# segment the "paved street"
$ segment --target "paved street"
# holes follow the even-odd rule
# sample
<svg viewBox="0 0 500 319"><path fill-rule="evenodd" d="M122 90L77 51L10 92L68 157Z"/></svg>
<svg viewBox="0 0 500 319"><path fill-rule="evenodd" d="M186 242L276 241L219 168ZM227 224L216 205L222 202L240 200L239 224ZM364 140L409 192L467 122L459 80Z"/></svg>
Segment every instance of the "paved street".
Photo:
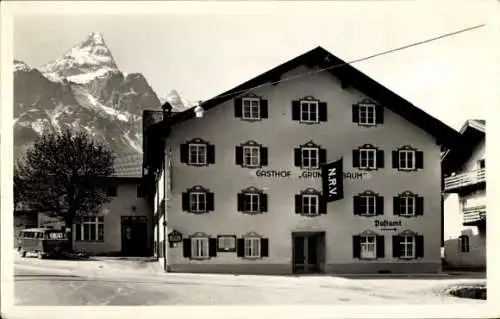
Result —
<svg viewBox="0 0 500 319"><path fill-rule="evenodd" d="M325 276L286 277L268 276L199 275L195 274L162 274L155 262L142 266L136 261L77 261L43 260L15 257L15 295L16 305L96 305L180 305L206 304L218 305L231 304L235 305L250 304L326 304L330 305L345 304L419 304L448 303L479 304L485 301L453 298L441 293L447 286L463 283L484 283L485 279L475 278L440 277L394 278L349 278Z"/></svg>

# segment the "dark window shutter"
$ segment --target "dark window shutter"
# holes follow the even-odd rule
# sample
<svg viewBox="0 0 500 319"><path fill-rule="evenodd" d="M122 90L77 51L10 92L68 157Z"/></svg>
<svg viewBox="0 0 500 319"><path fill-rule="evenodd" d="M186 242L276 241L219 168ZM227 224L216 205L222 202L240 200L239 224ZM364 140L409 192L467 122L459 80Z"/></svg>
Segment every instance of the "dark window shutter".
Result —
<svg viewBox="0 0 500 319"><path fill-rule="evenodd" d="M210 145L207 145L207 163L210 164L214 164L215 162L215 147L216 146L208 144Z"/></svg>
<svg viewBox="0 0 500 319"><path fill-rule="evenodd" d="M235 149L235 161L236 165L243 165L243 147L241 146L236 146Z"/></svg>
<svg viewBox="0 0 500 319"><path fill-rule="evenodd" d="M376 215L384 215L384 197L382 196L376 196Z"/></svg>
<svg viewBox="0 0 500 319"><path fill-rule="evenodd" d="M261 166L267 166L268 164L268 148L266 147L261 147L260 150L260 162Z"/></svg>
<svg viewBox="0 0 500 319"><path fill-rule="evenodd" d="M401 209L400 202L400 197L393 197L393 214L396 215L400 215L400 207Z"/></svg>
<svg viewBox="0 0 500 319"><path fill-rule="evenodd" d="M326 163L327 159L327 153L326 149L320 148L319 151L319 164L323 164Z"/></svg>
<svg viewBox="0 0 500 319"><path fill-rule="evenodd" d="M378 236L377 234L376 239L376 256L379 258L384 258L385 256L385 247L384 236Z"/></svg>
<svg viewBox="0 0 500 319"><path fill-rule="evenodd" d="M292 101L292 120L295 121L299 121L300 119L300 101L296 100L298 101Z"/></svg>
<svg viewBox="0 0 500 319"><path fill-rule="evenodd" d="M189 212L190 210L190 197L188 192L183 192L182 195L182 210L185 211Z"/></svg>
<svg viewBox="0 0 500 319"><path fill-rule="evenodd" d="M242 117L242 99L240 98L235 98L234 101L234 107L235 117L240 118Z"/></svg>
<svg viewBox="0 0 500 319"><path fill-rule="evenodd" d="M396 235L394 235L392 241L392 247L393 257L395 258L399 258L400 256L400 237Z"/></svg>
<svg viewBox="0 0 500 319"><path fill-rule="evenodd" d="M392 168L399 168L399 152L397 151L392 151Z"/></svg>
<svg viewBox="0 0 500 319"><path fill-rule="evenodd" d="M361 249L360 244L360 236L353 236L353 243L352 247L353 251L353 258L360 258Z"/></svg>
<svg viewBox="0 0 500 319"><path fill-rule="evenodd" d="M295 195L295 213L298 214L302 214L302 196L300 195Z"/></svg>
<svg viewBox="0 0 500 319"><path fill-rule="evenodd" d="M181 144L180 147L180 159L181 163L188 163L189 159L189 145L187 144Z"/></svg>
<svg viewBox="0 0 500 319"><path fill-rule="evenodd" d="M353 199L353 214L356 215L360 215L362 214L360 205L361 197L359 196L354 196Z"/></svg>
<svg viewBox="0 0 500 319"><path fill-rule="evenodd" d="M206 202L207 200L206 209L208 211L214 211L214 193L210 192L207 192L206 195Z"/></svg>
<svg viewBox="0 0 500 319"><path fill-rule="evenodd" d="M263 212L267 212L268 210L268 195L263 193L261 193L260 196L260 211Z"/></svg>
<svg viewBox="0 0 500 319"><path fill-rule="evenodd" d="M268 257L269 255L269 240L266 238L261 238L261 257Z"/></svg>
<svg viewBox="0 0 500 319"><path fill-rule="evenodd" d="M183 239L183 257L192 259L191 258L191 240L190 238L187 238Z"/></svg>
<svg viewBox="0 0 500 319"><path fill-rule="evenodd" d="M216 257L217 255L217 239L215 238L209 238L209 257Z"/></svg>
<svg viewBox="0 0 500 319"><path fill-rule="evenodd" d="M353 104L352 107L352 122L355 123L359 123L359 105L357 104Z"/></svg>
<svg viewBox="0 0 500 319"><path fill-rule="evenodd" d="M324 122L328 121L327 120L327 103L325 102L319 102L318 107L318 117L319 121Z"/></svg>
<svg viewBox="0 0 500 319"><path fill-rule="evenodd" d="M415 238L416 242L415 245L416 249L415 252L415 256L418 258L423 258L424 256L424 237L421 235L416 235Z"/></svg>
<svg viewBox="0 0 500 319"><path fill-rule="evenodd" d="M268 101L263 99L261 100L260 101L260 117L263 118L268 118Z"/></svg>
<svg viewBox="0 0 500 319"><path fill-rule="evenodd" d="M382 150L377 150L376 153L376 160L377 168L384 168L384 151Z"/></svg>
<svg viewBox="0 0 500 319"><path fill-rule="evenodd" d="M327 203L326 196L322 195L320 196L319 197L319 213L322 214L327 214Z"/></svg>
<svg viewBox="0 0 500 319"><path fill-rule="evenodd" d="M423 169L424 165L424 161L423 152L421 151L416 151L416 168L419 169Z"/></svg>
<svg viewBox="0 0 500 319"><path fill-rule="evenodd" d="M383 124L384 122L384 107L379 105L378 104L375 108L375 112L376 122L378 124Z"/></svg>
<svg viewBox="0 0 500 319"><path fill-rule="evenodd" d="M297 167L301 167L302 165L302 153L300 148L295 148L294 151L294 165Z"/></svg>
<svg viewBox="0 0 500 319"><path fill-rule="evenodd" d="M237 210L241 212L245 211L244 210L244 201L245 197L244 194L240 193L238 193L237 196Z"/></svg>
<svg viewBox="0 0 500 319"><path fill-rule="evenodd" d="M244 257L244 251L245 247L244 244L244 240L243 238L239 238L238 240L237 238L237 257Z"/></svg>
<svg viewBox="0 0 500 319"><path fill-rule="evenodd" d="M415 214L418 215L423 215L424 211L424 198L419 196L415 198L415 203L416 201L415 208Z"/></svg>
<svg viewBox="0 0 500 319"><path fill-rule="evenodd" d="M352 153L352 164L353 168L359 168L360 164L359 162L360 154L359 150L353 150Z"/></svg>

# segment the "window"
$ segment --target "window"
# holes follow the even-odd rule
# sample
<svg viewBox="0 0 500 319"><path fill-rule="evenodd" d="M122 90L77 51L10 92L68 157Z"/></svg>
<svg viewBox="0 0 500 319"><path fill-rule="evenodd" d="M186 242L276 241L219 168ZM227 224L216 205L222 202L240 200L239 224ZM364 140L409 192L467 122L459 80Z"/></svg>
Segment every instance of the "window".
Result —
<svg viewBox="0 0 500 319"><path fill-rule="evenodd" d="M398 170L407 171L411 171L423 168L423 152L406 145L393 152L392 159L392 164L393 168L397 168Z"/></svg>
<svg viewBox="0 0 500 319"><path fill-rule="evenodd" d="M206 166L210 164L215 164L215 146L208 143L200 138L195 138L180 145L180 162L188 165L195 166Z"/></svg>
<svg viewBox="0 0 500 319"><path fill-rule="evenodd" d="M360 149L359 152L359 164L360 162L359 168L366 169L372 169L376 168L376 150L374 149Z"/></svg>
<svg viewBox="0 0 500 319"><path fill-rule="evenodd" d="M256 120L260 119L260 105L259 101L261 101L257 98L243 98L242 101L242 119L252 120Z"/></svg>
<svg viewBox="0 0 500 319"><path fill-rule="evenodd" d="M369 144L365 144L360 147L352 151L353 168L358 168L362 170L376 170L384 167L384 151L379 149L373 145Z"/></svg>
<svg viewBox="0 0 500 319"><path fill-rule="evenodd" d="M375 215L376 213L376 196L372 195L362 195L364 196L360 196L360 213L363 215Z"/></svg>
<svg viewBox="0 0 500 319"><path fill-rule="evenodd" d="M410 170L415 168L415 151L411 150L400 150L399 153L399 168L402 169L410 169Z"/></svg>
<svg viewBox="0 0 500 319"><path fill-rule="evenodd" d="M231 236L227 235L222 235L217 238L218 251L227 252L234 252L236 249L236 236L232 235Z"/></svg>
<svg viewBox="0 0 500 319"><path fill-rule="evenodd" d="M208 190L199 185L197 185L182 193L182 210L185 211L195 213L205 213L214 210L214 194Z"/></svg>
<svg viewBox="0 0 500 319"><path fill-rule="evenodd" d="M263 193L263 191L258 189L254 187L249 187L241 191L237 196L237 205L238 211L246 213L259 213L267 211L267 194Z"/></svg>
<svg viewBox="0 0 500 319"><path fill-rule="evenodd" d="M418 216L423 215L424 209L424 198L413 193L409 191L405 191L393 198L393 209L394 215L398 215L403 217L407 217Z"/></svg>
<svg viewBox="0 0 500 319"><path fill-rule="evenodd" d="M376 118L375 105L373 104L359 104L359 124L368 125L375 125L376 123Z"/></svg>
<svg viewBox="0 0 500 319"><path fill-rule="evenodd" d="M482 159L478 161L479 170L480 169L484 169L485 167L485 159Z"/></svg>
<svg viewBox="0 0 500 319"><path fill-rule="evenodd" d="M190 195L190 211L193 212L205 212L206 210L206 193L202 192L192 192L188 195Z"/></svg>
<svg viewBox="0 0 500 319"><path fill-rule="evenodd" d="M303 148L301 149L302 155L302 167L305 168L318 168L319 166L319 149L317 148Z"/></svg>
<svg viewBox="0 0 500 319"><path fill-rule="evenodd" d="M461 253L466 253L470 252L470 248L469 237L465 235L463 235L459 237L459 248Z"/></svg>
<svg viewBox="0 0 500 319"><path fill-rule="evenodd" d="M236 165L249 168L255 168L269 165L268 164L268 149L262 145L257 143L256 141L250 140L235 147L235 155Z"/></svg>
<svg viewBox="0 0 500 319"><path fill-rule="evenodd" d="M384 120L384 107L368 99L364 99L364 100L358 103L352 105L352 121L360 126L371 127L375 126L379 124L383 124Z"/></svg>
<svg viewBox="0 0 500 319"><path fill-rule="evenodd" d="M207 163L207 146L203 144L189 144L189 164L199 165L203 165Z"/></svg>
<svg viewBox="0 0 500 319"><path fill-rule="evenodd" d="M300 121L303 122L310 122L314 123L318 122L318 102L316 101L300 101Z"/></svg>
<svg viewBox="0 0 500 319"><path fill-rule="evenodd" d="M399 200L400 206L400 208L399 215L404 216L411 216L415 215L416 207L415 203L416 199L414 196L401 196Z"/></svg>
<svg viewBox="0 0 500 319"><path fill-rule="evenodd" d="M249 258L256 258L261 256L261 238L255 237L248 237L244 238L244 257Z"/></svg>
<svg viewBox="0 0 500 319"><path fill-rule="evenodd" d="M302 213L306 215L317 215L319 211L319 196L317 195L313 195L305 194L303 195L302 196Z"/></svg>
<svg viewBox="0 0 500 319"><path fill-rule="evenodd" d="M311 140L304 144L294 149L294 162L295 166L304 169L318 169L322 163L326 163L327 154L326 149L322 148Z"/></svg>
<svg viewBox="0 0 500 319"><path fill-rule="evenodd" d="M243 165L247 167L256 167L260 166L260 147L258 146L243 146Z"/></svg>
<svg viewBox="0 0 500 319"><path fill-rule="evenodd" d="M376 236L361 236L360 239L360 246L361 250L360 253L360 257L364 259L372 259L377 257L376 250Z"/></svg>
<svg viewBox="0 0 500 319"><path fill-rule="evenodd" d="M259 200L260 196L258 193L247 193L245 194L244 195L244 211L249 212L259 212L260 210Z"/></svg>
<svg viewBox="0 0 500 319"><path fill-rule="evenodd" d="M400 237L400 257L405 258L415 258L415 237L411 235L403 235L401 236Z"/></svg>
<svg viewBox="0 0 500 319"><path fill-rule="evenodd" d="M76 241L103 241L104 239L103 233L104 223L104 217L100 216L95 217L82 217L81 223L75 224Z"/></svg>
<svg viewBox="0 0 500 319"><path fill-rule="evenodd" d="M369 216L384 215L384 197L380 196L376 193L370 190L367 190L353 197L353 203L354 215Z"/></svg>
<svg viewBox="0 0 500 319"><path fill-rule="evenodd" d="M191 240L191 258L194 259L207 259L210 257L209 254L209 238L207 237L192 237Z"/></svg>

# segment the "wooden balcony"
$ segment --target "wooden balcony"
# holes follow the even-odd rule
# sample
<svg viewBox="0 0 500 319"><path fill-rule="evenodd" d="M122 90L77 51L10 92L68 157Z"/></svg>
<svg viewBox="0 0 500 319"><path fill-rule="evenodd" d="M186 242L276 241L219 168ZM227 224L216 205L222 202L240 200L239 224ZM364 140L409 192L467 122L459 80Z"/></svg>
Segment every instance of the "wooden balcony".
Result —
<svg viewBox="0 0 500 319"><path fill-rule="evenodd" d="M476 170L454 175L455 176L446 177L444 181L444 191L449 193L458 192L462 188L468 187L486 182L486 173L484 167L483 169Z"/></svg>
<svg viewBox="0 0 500 319"><path fill-rule="evenodd" d="M479 206L463 208L463 225L466 226L473 226L486 221L486 205L481 205Z"/></svg>

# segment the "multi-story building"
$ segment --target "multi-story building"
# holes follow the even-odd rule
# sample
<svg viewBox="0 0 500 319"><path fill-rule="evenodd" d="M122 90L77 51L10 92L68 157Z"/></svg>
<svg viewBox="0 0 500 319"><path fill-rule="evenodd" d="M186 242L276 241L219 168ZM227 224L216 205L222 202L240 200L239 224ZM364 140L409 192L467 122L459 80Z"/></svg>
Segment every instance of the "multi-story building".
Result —
<svg viewBox="0 0 500 319"><path fill-rule="evenodd" d="M155 184L156 200L156 252L169 272L210 272L279 274L316 272L339 273L438 272L441 268L440 250L441 236L441 152L455 143L460 134L322 48L318 47L262 74L185 112L172 115L167 106L164 120L144 132L149 140L145 147L144 178ZM341 161L343 168L341 184L343 195L335 201L326 201L322 186L321 168L324 163Z"/></svg>
<svg viewBox="0 0 500 319"><path fill-rule="evenodd" d="M459 147L453 148L444 153L442 160L442 169L444 176L444 190L447 204L445 212L445 230L444 259L450 266L460 268L486 268L486 178L485 155L485 120L468 120L460 131L463 137L462 142ZM452 206L458 201L458 209Z"/></svg>

